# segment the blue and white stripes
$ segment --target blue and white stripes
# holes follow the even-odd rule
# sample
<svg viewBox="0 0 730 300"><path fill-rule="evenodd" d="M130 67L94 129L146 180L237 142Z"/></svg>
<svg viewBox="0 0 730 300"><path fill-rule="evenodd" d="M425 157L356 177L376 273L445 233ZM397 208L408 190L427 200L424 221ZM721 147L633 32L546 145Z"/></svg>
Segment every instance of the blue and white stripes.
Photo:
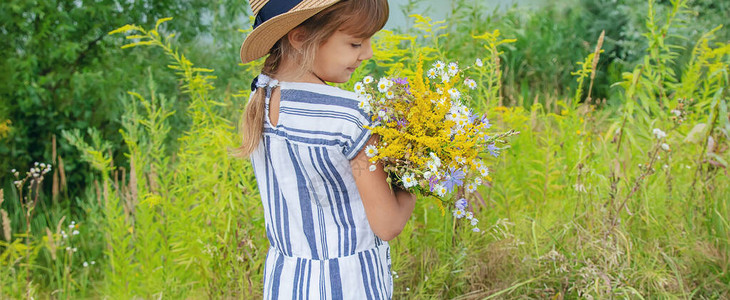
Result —
<svg viewBox="0 0 730 300"><path fill-rule="evenodd" d="M354 180L349 162L364 146L371 134L363 126L369 123L369 116L360 110L354 93L319 84L280 82L281 96L278 123L272 125L267 113L261 142L251 159L258 182L264 208L267 235L271 244L266 261L264 279L264 297L270 299L390 299L392 291L389 250L388 244L375 236L370 227Z"/></svg>

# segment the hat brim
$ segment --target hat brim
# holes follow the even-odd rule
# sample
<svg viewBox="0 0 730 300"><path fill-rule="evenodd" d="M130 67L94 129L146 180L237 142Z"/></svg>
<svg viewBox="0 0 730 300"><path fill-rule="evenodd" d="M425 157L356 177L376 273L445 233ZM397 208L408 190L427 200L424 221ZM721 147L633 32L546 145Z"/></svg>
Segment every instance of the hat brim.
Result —
<svg viewBox="0 0 730 300"><path fill-rule="evenodd" d="M340 0L329 0L320 5L315 7L291 11L272 18L261 24L248 35L242 44L240 51L240 57L243 64L247 63L262 57L266 55L279 39L296 27L314 15L334 4Z"/></svg>

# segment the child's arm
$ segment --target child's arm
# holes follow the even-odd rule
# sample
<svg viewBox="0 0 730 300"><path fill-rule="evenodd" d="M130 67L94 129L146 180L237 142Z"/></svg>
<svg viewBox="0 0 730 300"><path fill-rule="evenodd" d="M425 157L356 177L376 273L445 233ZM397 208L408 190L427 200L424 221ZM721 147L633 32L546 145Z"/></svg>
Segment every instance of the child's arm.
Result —
<svg viewBox="0 0 730 300"><path fill-rule="evenodd" d="M354 159L350 161L356 185L359 191L371 229L381 239L387 241L394 239L402 230L410 217L415 205L416 200L415 196L401 189L395 188L391 189L390 185L386 181L387 175L384 171L381 163L376 163L377 169L374 171L369 171L370 162L363 148ZM373 144L376 138L372 136L368 144Z"/></svg>

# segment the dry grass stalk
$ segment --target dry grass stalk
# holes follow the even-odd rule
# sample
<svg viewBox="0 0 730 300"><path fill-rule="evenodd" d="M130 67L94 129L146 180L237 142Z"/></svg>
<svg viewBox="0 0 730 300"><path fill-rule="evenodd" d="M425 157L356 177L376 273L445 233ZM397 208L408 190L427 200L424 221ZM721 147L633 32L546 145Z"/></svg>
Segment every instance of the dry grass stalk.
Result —
<svg viewBox="0 0 730 300"><path fill-rule="evenodd" d="M595 49L594 54L593 60L592 64L591 79L587 96L586 100L590 101L591 99L592 88L594 83L595 76L597 67L600 57L601 49L604 41L605 35L605 31L604 29L599 37L598 42Z"/></svg>
<svg viewBox="0 0 730 300"><path fill-rule="evenodd" d="M46 227L46 232L48 240L48 244L49 250L51 254L53 260L55 260L57 259L56 254L56 245L53 233L52 233L48 227Z"/></svg>
<svg viewBox="0 0 730 300"><path fill-rule="evenodd" d="M58 166L57 170L59 171L60 179L60 189L64 191L67 185L65 172L63 160L61 156L58 156Z"/></svg>
<svg viewBox="0 0 730 300"><path fill-rule="evenodd" d="M136 165L135 161L134 156L130 156L130 170L129 189L131 194L131 198L136 202L138 198L137 180L136 175Z"/></svg>
<svg viewBox="0 0 730 300"><path fill-rule="evenodd" d="M10 220L6 211L2 209L0 209L0 214L2 217L3 232L5 240L9 242L11 241L11 225Z"/></svg>
<svg viewBox="0 0 730 300"><path fill-rule="evenodd" d="M58 198L59 192L59 178L57 164L57 142L56 137L54 134L52 137L52 165L57 166L54 169L52 181L52 200L55 204L56 203Z"/></svg>
<svg viewBox="0 0 730 300"><path fill-rule="evenodd" d="M97 202L100 207L101 205L101 196L102 198L101 189L98 180L95 180L94 183L96 193L97 197Z"/></svg>

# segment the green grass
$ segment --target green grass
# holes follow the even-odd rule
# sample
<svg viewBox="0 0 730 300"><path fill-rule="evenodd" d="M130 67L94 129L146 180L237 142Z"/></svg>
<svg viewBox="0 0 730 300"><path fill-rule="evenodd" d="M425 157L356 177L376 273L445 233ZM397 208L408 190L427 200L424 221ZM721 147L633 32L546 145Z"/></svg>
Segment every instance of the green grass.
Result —
<svg viewBox="0 0 730 300"><path fill-rule="evenodd" d="M391 243L396 299L650 298L689 298L720 299L730 297L730 181L727 174L729 121L728 104L730 44L716 37L725 35L725 29L707 28L692 49L677 50L672 37L677 20L691 16L684 1L671 1L674 10L647 19L646 51L634 66L623 68L607 101L586 100L596 95L588 91L594 74L606 72L605 65L592 66L596 40L574 53L568 70L584 77L581 84L571 76L574 86L564 93L545 92L560 80L523 83L510 65L542 66L509 54L530 43L531 38L506 31L463 30L465 24L438 24L422 19L417 28L398 33L381 32L375 40L376 56L354 75L409 73L420 55L468 64L479 56L487 66L469 74L481 80L474 106L487 113L495 127L521 131L490 164L492 180L470 203L482 231L477 234L447 213L443 216L432 199L420 199L411 219L399 237ZM184 96L159 94L154 74L169 71L149 70L149 82L138 83L133 92L119 100L125 111L121 134L127 150L124 161L112 161L108 145L96 130L66 133L62 142L75 146L94 170L96 184L82 191L68 191L70 197L51 207L36 206L28 236L20 203L29 203L10 189L2 204L12 224L13 241L0 240L0 298L261 298L263 262L268 244L265 237L262 208L249 162L231 157L228 148L238 145L235 116L249 92L234 93L213 85L212 71L194 66L159 29L125 28L138 34L136 46L152 46L145 51L163 51L180 83ZM64 239L61 233L74 219L81 234ZM174 129L170 117L182 114L191 121ZM189 99L182 110L175 111L177 99ZM503 80L494 81L494 70L503 70ZM666 138L656 138L654 128L666 132ZM457 51L454 45L471 45L468 51ZM245 72L253 73L258 63L252 63ZM560 48L559 40L547 47Z"/></svg>

